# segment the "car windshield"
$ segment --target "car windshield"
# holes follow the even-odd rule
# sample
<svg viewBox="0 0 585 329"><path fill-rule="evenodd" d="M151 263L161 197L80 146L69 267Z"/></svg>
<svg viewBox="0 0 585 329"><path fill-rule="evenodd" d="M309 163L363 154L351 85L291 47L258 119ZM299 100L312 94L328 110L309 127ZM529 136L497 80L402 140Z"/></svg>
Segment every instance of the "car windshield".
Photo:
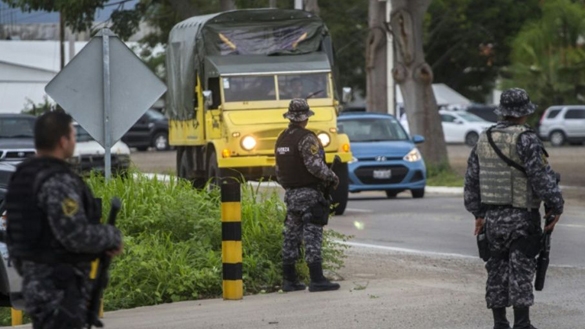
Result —
<svg viewBox="0 0 585 329"><path fill-rule="evenodd" d="M276 91L275 75L251 76L222 77L222 84L225 101L230 102L264 101L285 100L289 100L293 98L330 98L329 86L327 73L312 73L308 74L299 74L277 75L276 80L278 83L278 95Z"/></svg>
<svg viewBox="0 0 585 329"><path fill-rule="evenodd" d="M2 118L0 121L0 138L34 138L34 124L35 120L30 118Z"/></svg>
<svg viewBox="0 0 585 329"><path fill-rule="evenodd" d="M470 113L458 113L459 116L463 119L468 122L484 122L487 121L480 117Z"/></svg>
<svg viewBox="0 0 585 329"><path fill-rule="evenodd" d="M386 118L382 119L378 118L360 118L358 119L346 119L338 121L338 132L347 134L351 142L367 142L390 141L409 140L408 136L397 120L393 118Z"/></svg>
<svg viewBox="0 0 585 329"><path fill-rule="evenodd" d="M76 141L79 142L86 142L95 140L91 137L91 136L84 128L79 125L75 125L76 131Z"/></svg>

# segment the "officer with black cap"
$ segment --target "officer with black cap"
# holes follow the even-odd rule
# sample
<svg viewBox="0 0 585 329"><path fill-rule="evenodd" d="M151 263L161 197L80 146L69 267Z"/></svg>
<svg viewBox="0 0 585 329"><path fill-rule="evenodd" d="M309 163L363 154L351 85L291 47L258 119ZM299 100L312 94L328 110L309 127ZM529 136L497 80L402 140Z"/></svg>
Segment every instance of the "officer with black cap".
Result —
<svg viewBox="0 0 585 329"><path fill-rule="evenodd" d="M122 250L122 239L120 231L112 226L100 224L101 207L83 180L70 169L66 160L73 155L76 143L76 132L70 116L62 111L53 111L44 114L37 119L34 130L34 137L37 156L20 164L11 178L6 197L7 223L7 245L10 257L23 279L22 290L26 312L31 318L35 329L69 328L76 329L84 327L87 320L87 306L90 290L89 275L92 261L105 252L112 256L119 254Z"/></svg>
<svg viewBox="0 0 585 329"><path fill-rule="evenodd" d="M314 115L305 99L296 98L291 101L288 110L283 116L290 120L290 125L278 138L275 148L276 162L276 174L278 181L285 189L285 201L287 208L284 232L284 240L282 252L283 262L283 291L305 290L305 285L299 282L295 269L295 264L299 257L299 247L304 240L305 252L305 259L309 268L311 281L309 287L309 291L323 291L339 289L339 284L332 283L323 276L321 251L323 236L323 226L326 222L329 213L328 204L324 198L323 193L324 187L332 185L336 188L340 180L326 164L324 150L317 136L311 131L306 128L310 116Z"/></svg>
<svg viewBox="0 0 585 329"><path fill-rule="evenodd" d="M485 224L490 250L490 257L486 264L488 276L486 290L487 307L493 310L494 329L509 329L510 325L506 317L506 307L513 306L514 312L514 329L536 329L531 325L528 308L534 304L533 286L532 282L536 271L536 258L541 248L542 227L539 210L542 200L550 210L547 216L553 216L554 220L544 228L546 232L552 230L562 214L564 201L556 179L556 175L548 164L547 155L542 143L535 133L526 123L528 116L537 109L523 89L514 88L502 92L499 106L495 112L504 119L482 133L477 144L472 150L468 160L468 166L465 178L464 197L465 208L475 217L475 235L479 233Z"/></svg>

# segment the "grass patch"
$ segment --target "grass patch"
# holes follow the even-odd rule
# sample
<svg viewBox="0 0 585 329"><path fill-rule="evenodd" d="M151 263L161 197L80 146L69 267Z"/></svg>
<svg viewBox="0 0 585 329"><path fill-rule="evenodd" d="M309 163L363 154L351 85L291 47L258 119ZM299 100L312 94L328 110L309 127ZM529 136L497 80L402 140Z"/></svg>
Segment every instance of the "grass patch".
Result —
<svg viewBox="0 0 585 329"><path fill-rule="evenodd" d="M439 166L427 166L427 186L436 186L459 187L463 187L464 183L464 177L453 170L450 166L446 165L441 165Z"/></svg>

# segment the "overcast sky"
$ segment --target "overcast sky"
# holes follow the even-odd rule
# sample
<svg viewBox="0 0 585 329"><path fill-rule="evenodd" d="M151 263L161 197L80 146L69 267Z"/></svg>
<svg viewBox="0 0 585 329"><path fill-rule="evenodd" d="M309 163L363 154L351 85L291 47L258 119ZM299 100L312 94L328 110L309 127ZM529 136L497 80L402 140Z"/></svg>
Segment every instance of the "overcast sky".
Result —
<svg viewBox="0 0 585 329"><path fill-rule="evenodd" d="M59 17L58 13L36 12L26 13L17 8L11 8L0 0L0 24L10 25L11 24L49 23L56 23L59 21ZM111 12L119 7L119 3L123 0L109 0L107 6L103 9L97 11L95 20L99 22L109 19ZM132 9L139 0L130 0L122 4L125 9Z"/></svg>

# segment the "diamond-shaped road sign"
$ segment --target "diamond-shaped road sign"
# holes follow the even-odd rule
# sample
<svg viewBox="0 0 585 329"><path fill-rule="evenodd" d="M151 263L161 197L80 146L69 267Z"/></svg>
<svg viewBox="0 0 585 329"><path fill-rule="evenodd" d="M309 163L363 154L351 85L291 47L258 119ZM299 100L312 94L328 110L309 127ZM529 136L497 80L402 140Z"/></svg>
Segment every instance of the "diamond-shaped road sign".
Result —
<svg viewBox="0 0 585 329"><path fill-rule="evenodd" d="M92 39L46 86L45 91L89 133L97 141L106 148L107 154L110 147L124 135L130 128L162 95L166 91L166 87L154 73L119 39L110 30L104 29L100 34ZM104 74L106 64L109 64L109 74ZM110 138L106 138L106 130L110 130ZM106 126L106 118L109 118L109 127ZM109 85L109 93L105 90Z"/></svg>

